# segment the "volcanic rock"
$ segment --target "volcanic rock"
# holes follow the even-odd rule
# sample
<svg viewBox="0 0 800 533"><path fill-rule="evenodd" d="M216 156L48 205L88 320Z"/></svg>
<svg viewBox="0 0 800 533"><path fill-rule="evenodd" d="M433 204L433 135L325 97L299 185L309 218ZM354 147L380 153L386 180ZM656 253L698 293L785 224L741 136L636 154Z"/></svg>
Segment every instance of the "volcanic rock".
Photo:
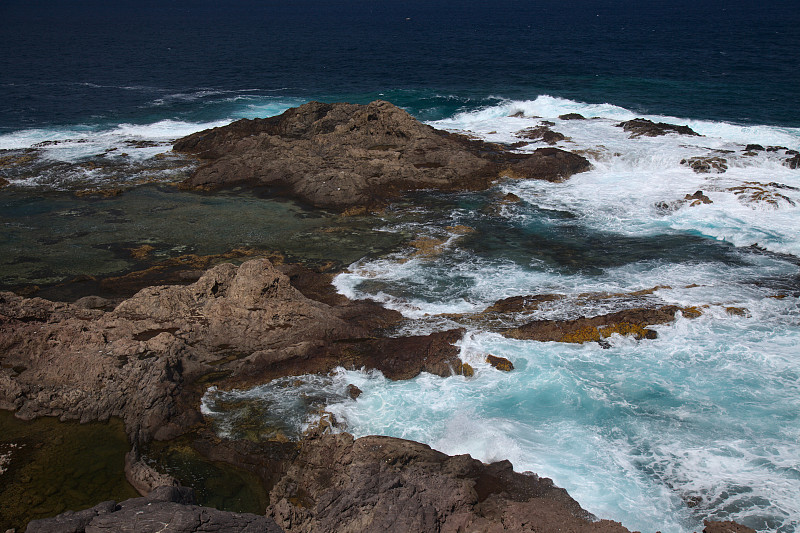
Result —
<svg viewBox="0 0 800 533"><path fill-rule="evenodd" d="M265 259L253 259L238 267L225 263L208 270L195 284L180 286L154 286L142 290L109 312L35 298L27 299L8 292L0 294L0 408L13 410L22 418L50 415L64 419L105 420L114 415L123 419L133 442L174 436L201 418L195 408L209 379L223 386L248 386L279 376L332 370L335 366L378 368L393 380L412 377L423 371L446 375L462 373L457 348L451 345L462 337L460 330L406 338L381 338L380 330L398 323L402 315L371 302L342 300L332 305L305 297L286 276Z"/></svg>
<svg viewBox="0 0 800 533"><path fill-rule="evenodd" d="M637 118L632 120L627 121L617 124L617 127L621 127L627 132L631 133L630 137L633 138L644 136L652 137L665 135L673 133L683 135L700 136L686 125L674 125L662 122L656 123L646 119Z"/></svg>
<svg viewBox="0 0 800 533"><path fill-rule="evenodd" d="M684 200L690 202L690 206L694 206L702 204L711 204L714 202L700 190L691 195L685 194Z"/></svg>
<svg viewBox="0 0 800 533"><path fill-rule="evenodd" d="M572 320L538 320L530 322L519 327L505 330L502 334L512 338L541 341L567 342L571 343L596 342L613 334L630 335L638 339L651 339L656 338L657 333L646 326L665 323L673 321L677 312L681 309L676 306L664 306L656 309L643 308L635 309L630 309L589 318L583 317Z"/></svg>
<svg viewBox="0 0 800 533"><path fill-rule="evenodd" d="M689 166L691 168L697 173L724 173L728 168L726 159L716 156L710 156L708 157L694 157L681 160L680 164Z"/></svg>
<svg viewBox="0 0 800 533"><path fill-rule="evenodd" d="M745 526L732 521L712 521L704 520L704 526L703 533L757 533L754 529Z"/></svg>
<svg viewBox="0 0 800 533"><path fill-rule="evenodd" d="M528 473L515 473L510 462L503 461L487 465L466 455L450 457L423 444L387 437L365 437L355 440L348 434L328 435L302 441L298 455L283 478L272 489L267 514L282 527L294 532L341 531L386 532L491 531L590 531L627 532L619 523L603 520L595 522L564 490L554 486L551 480Z"/></svg>
<svg viewBox="0 0 800 533"><path fill-rule="evenodd" d="M585 120L584 116L578 113L568 113L566 114L560 115L558 118L562 120Z"/></svg>
<svg viewBox="0 0 800 533"><path fill-rule="evenodd" d="M270 518L253 514L226 512L211 508L194 505L194 494L191 489L180 487L161 487L145 497L126 500L118 504L112 501L102 503L90 509L77 512L68 511L52 518L31 521L25 530L29 533L60 533L143 532L168 531L178 533L187 533L221 531L234 531L244 533L281 533L282 529Z"/></svg>
<svg viewBox="0 0 800 533"><path fill-rule="evenodd" d="M310 103L289 110L281 115L264 119L240 120L224 127L202 131L179 140L174 145L174 151L194 154L205 162L181 186L188 188L212 189L246 183L269 187L272 194L290 196L317 207L343 209L359 206L379 206L409 190L436 189L447 191L484 189L503 175L549 180L562 179L591 167L589 162L580 156L564 151L559 158L552 152L514 153L506 147L435 129L419 122L406 112L387 102L376 101L367 105Z"/></svg>
<svg viewBox="0 0 800 533"><path fill-rule="evenodd" d="M496 356L489 354L486 358L486 362L495 368L501 371L508 372L512 371L514 368L513 363L509 360L503 357Z"/></svg>
<svg viewBox="0 0 800 533"><path fill-rule="evenodd" d="M545 126L539 126L535 127L529 128L516 132L515 136L533 140L541 140L547 144L554 145L561 141L565 140L566 138L563 134L556 132Z"/></svg>

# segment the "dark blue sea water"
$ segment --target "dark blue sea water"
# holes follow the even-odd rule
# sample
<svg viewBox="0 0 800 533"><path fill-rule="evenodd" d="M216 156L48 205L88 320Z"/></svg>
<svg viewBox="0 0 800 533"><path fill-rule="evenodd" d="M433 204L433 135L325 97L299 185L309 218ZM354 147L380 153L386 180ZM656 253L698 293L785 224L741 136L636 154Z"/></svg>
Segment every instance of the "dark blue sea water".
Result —
<svg viewBox="0 0 800 533"><path fill-rule="evenodd" d="M794 1L749 2L678 0L669 2L516 0L379 1L375 0L201 1L3 0L0 11L0 132L49 125L127 121L144 122L166 117L202 122L230 115L233 95L253 100L280 96L307 99L367 101L380 95L406 107L422 118L432 119L492 102L491 98L532 99L541 93L592 103L613 103L641 113L790 126L800 126L799 11Z"/></svg>

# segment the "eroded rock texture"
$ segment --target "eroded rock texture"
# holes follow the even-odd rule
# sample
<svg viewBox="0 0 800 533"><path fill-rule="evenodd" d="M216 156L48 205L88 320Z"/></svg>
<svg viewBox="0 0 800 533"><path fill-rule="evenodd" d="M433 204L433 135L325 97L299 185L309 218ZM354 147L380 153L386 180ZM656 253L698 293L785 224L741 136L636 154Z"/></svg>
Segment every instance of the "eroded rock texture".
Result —
<svg viewBox="0 0 800 533"><path fill-rule="evenodd" d="M298 456L282 479L271 491L268 513L284 530L296 532L432 532L569 531L628 532L619 523L603 520L596 522L564 490L554 486L551 480L528 473L515 473L507 460L487 465L464 455L450 457L419 443L386 437L365 437L355 440L349 434L323 436L303 441Z"/></svg>
<svg viewBox="0 0 800 533"><path fill-rule="evenodd" d="M434 129L419 122L406 112L385 101L376 101L366 105L312 102L266 119L240 120L227 126L199 132L179 140L174 145L174 151L194 154L207 162L182 184L186 187L210 189L246 183L270 187L273 194L291 196L318 207L342 209L379 206L409 190L436 189L448 191L485 189L500 176L561 180L590 168L589 162L579 155L554 148L541 149L529 154L515 153L504 146L471 139L465 136Z"/></svg>

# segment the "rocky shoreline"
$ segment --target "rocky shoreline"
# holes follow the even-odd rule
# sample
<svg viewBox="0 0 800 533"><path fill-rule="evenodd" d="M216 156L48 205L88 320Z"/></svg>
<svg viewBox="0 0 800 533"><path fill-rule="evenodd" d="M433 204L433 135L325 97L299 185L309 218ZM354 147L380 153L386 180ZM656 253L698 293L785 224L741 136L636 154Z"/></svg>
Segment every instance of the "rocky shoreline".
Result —
<svg viewBox="0 0 800 533"><path fill-rule="evenodd" d="M208 269L193 284L149 286L114 305L96 296L66 303L0 292L0 406L26 421L43 415L84 422L121 418L132 447L126 459L126 477L144 498L102 504L88 510L32 522L27 531L155 531L166 523L175 531L628 531L621 524L593 517L551 480L529 473L515 473L508 460L486 465L467 456L449 457L422 444L386 437L353 438L321 422L299 441L224 441L208 429L199 410L200 398L210 384L224 389L249 387L279 377L328 372L335 367L376 369L390 379L410 379L424 371L441 376L471 375L472 369L461 361L456 343L463 335L463 329L439 331L423 336L396 336L392 332L404 322L401 314L369 301L351 301L335 292L329 275L255 256L238 266L226 262ZM527 153L426 127L386 101L363 106L311 103L269 119L244 120L189 136L175 143L175 151L192 154L205 162L182 184L187 188L208 190L245 183L269 188L270 194L295 198L314 207L357 213L376 210L413 189L482 190L501 177L561 180L591 167L583 157L552 147ZM232 513L196 506L190 490L176 487L176 480L152 467L142 455L151 442L168 440L194 431L193 448L211 460L237 465L256 474L270 494L265 516ZM613 332L646 340L654 335L646 326L668 322L692 309L632 307L625 311L561 321L525 321L502 332L509 337L562 342L600 342ZM499 302L477 317L459 317L464 323L520 314L551 294ZM706 532L750 531L732 523L707 523Z"/></svg>

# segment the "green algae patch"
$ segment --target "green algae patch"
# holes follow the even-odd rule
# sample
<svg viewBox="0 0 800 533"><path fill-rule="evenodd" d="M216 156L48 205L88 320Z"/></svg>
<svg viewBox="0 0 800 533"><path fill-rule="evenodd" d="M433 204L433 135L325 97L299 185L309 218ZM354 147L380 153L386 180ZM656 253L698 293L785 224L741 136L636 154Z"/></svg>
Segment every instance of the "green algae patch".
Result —
<svg viewBox="0 0 800 533"><path fill-rule="evenodd" d="M164 472L174 477L184 486L192 487L195 491L198 504L226 511L250 513L264 515L268 502L268 495L257 475L225 462L213 461L200 454L190 443L191 435L170 441L151 443L146 453L147 461L160 472Z"/></svg>
<svg viewBox="0 0 800 533"><path fill-rule="evenodd" d="M80 424L76 422L61 422L54 418L43 418L26 422L15 418L11 412L0 411L0 512L0 532L16 527L19 532L30 520L53 516L67 510L81 510L107 500L121 501L139 495L124 477L124 458L130 447L121 421L114 419L104 423Z"/></svg>

